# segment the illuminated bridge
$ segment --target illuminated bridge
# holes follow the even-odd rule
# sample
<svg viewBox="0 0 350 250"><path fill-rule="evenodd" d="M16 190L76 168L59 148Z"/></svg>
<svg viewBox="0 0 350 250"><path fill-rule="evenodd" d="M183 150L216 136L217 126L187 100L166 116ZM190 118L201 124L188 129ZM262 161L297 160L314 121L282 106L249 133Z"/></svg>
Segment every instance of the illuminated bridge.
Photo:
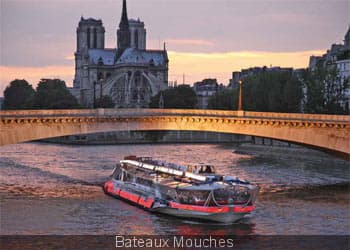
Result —
<svg viewBox="0 0 350 250"><path fill-rule="evenodd" d="M70 135L114 131L181 130L204 131L230 133L256 136L281 140L317 148L350 157L350 116L298 114L270 113L234 111L158 109L97 109L93 110L66 110L0 111L0 145L11 144L47 138Z"/></svg>

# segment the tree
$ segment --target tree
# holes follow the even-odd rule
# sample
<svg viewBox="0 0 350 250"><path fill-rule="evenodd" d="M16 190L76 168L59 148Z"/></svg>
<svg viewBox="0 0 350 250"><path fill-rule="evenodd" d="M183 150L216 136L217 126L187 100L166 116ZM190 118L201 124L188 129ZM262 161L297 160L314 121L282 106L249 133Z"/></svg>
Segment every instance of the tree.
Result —
<svg viewBox="0 0 350 250"><path fill-rule="evenodd" d="M304 77L305 85L307 90L306 111L309 113L341 114L347 114L348 112L347 108L345 104L347 100L345 94L349 87L349 78L342 80L336 67L332 66L324 67L319 66L314 71L308 70Z"/></svg>
<svg viewBox="0 0 350 250"><path fill-rule="evenodd" d="M292 113L296 113L301 111L302 109L302 101L303 97L302 82L295 77L292 77L287 81L283 90L283 102L284 112Z"/></svg>
<svg viewBox="0 0 350 250"><path fill-rule="evenodd" d="M41 79L36 89L34 100L34 107L42 109L66 109L79 108L78 102L74 96L70 93L65 84L65 82L59 79Z"/></svg>
<svg viewBox="0 0 350 250"><path fill-rule="evenodd" d="M167 89L164 91L159 92L156 96L152 97L149 106L152 108L160 108L160 100L162 99L162 104L163 108L168 108L189 109L193 109L197 103L197 99L196 95L194 91L190 86L186 85L179 85L179 86L172 88ZM167 131L150 131L145 133L145 138L154 142L160 141L167 133ZM162 98L161 97L162 94Z"/></svg>
<svg viewBox="0 0 350 250"><path fill-rule="evenodd" d="M163 102L164 108L170 108L189 109L193 109L197 103L197 99L196 95L194 91L190 86L186 85L179 85L179 86L162 91L155 96L151 98L150 107L155 108L159 108L159 100L161 99L161 95L163 96L164 104Z"/></svg>
<svg viewBox="0 0 350 250"><path fill-rule="evenodd" d="M5 88L4 95L4 109L12 110L15 109L31 109L33 106L33 100L35 92L31 85L25 80L21 80L15 79L17 80L12 81L9 86Z"/></svg>
<svg viewBox="0 0 350 250"><path fill-rule="evenodd" d="M103 95L102 100L100 98L96 100L96 106L94 107L99 108L114 108L115 106L115 104L110 96L104 96Z"/></svg>
<svg viewBox="0 0 350 250"><path fill-rule="evenodd" d="M236 110L238 107L238 89L224 89L219 91L213 96L209 98L208 107L210 109L231 110Z"/></svg>
<svg viewBox="0 0 350 250"><path fill-rule="evenodd" d="M243 109L249 111L274 112L300 112L300 108L302 97L302 83L290 72L282 72L278 71L276 72L264 71L244 78L242 87ZM209 108L228 110L236 110L238 101L239 89L227 90L220 91L209 100Z"/></svg>

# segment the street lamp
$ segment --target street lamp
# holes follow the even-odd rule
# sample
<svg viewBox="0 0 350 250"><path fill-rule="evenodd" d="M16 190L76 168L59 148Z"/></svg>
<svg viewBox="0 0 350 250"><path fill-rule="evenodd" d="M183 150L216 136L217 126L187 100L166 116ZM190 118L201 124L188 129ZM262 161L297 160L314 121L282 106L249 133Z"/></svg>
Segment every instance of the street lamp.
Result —
<svg viewBox="0 0 350 250"><path fill-rule="evenodd" d="M239 90L239 94L238 109L240 111L242 111L242 82L243 84L242 80L239 80L239 84L240 86Z"/></svg>
<svg viewBox="0 0 350 250"><path fill-rule="evenodd" d="M101 102L99 104L101 109L102 105L102 86L103 78L100 78L99 83L100 81L100 98L99 102Z"/></svg>
<svg viewBox="0 0 350 250"><path fill-rule="evenodd" d="M93 86L93 107L95 110L96 106L96 85L97 85L96 81L94 81Z"/></svg>

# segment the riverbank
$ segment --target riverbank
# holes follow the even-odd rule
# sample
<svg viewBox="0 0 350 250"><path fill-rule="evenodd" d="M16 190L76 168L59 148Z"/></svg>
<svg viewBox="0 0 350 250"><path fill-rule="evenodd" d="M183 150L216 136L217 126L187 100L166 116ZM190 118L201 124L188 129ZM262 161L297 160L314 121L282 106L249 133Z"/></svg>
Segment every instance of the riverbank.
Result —
<svg viewBox="0 0 350 250"><path fill-rule="evenodd" d="M90 134L74 135L45 139L39 141L70 145L109 145L132 144L148 144L155 143L159 144L180 143L237 143L250 142L252 137L247 136L232 134L210 132L192 131L120 131L116 132L107 132Z"/></svg>
<svg viewBox="0 0 350 250"><path fill-rule="evenodd" d="M233 152L237 154L250 155L256 157L261 157L279 159L295 159L313 161L321 161L325 160L329 162L336 161L340 161L344 163L349 163L349 160L341 158L336 155L333 155L329 153L318 150L305 147L293 144L291 144L280 142L284 144L275 144L271 145L267 144L262 144L244 143L234 146Z"/></svg>

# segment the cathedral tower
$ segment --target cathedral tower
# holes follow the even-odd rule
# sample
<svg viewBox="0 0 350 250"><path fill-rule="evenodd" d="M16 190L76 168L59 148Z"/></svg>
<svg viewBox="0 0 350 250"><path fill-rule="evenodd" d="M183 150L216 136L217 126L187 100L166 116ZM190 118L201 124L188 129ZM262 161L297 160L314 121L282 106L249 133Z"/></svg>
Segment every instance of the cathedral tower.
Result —
<svg viewBox="0 0 350 250"><path fill-rule="evenodd" d="M122 16L119 24L119 28L117 31L117 48L121 50L125 50L125 49L130 47L130 34L129 23L128 19L127 12L126 0L123 0Z"/></svg>
<svg viewBox="0 0 350 250"><path fill-rule="evenodd" d="M104 42L105 28L104 28L101 20L97 20L92 18L84 19L82 16L77 29L77 52L83 52L88 50L89 49L104 49Z"/></svg>
<svg viewBox="0 0 350 250"><path fill-rule="evenodd" d="M131 38L130 37L131 47L134 48L141 50L145 50L146 48L146 31L144 23L138 19L139 20L130 19L129 22L129 26Z"/></svg>
<svg viewBox="0 0 350 250"><path fill-rule="evenodd" d="M77 46L75 54L75 71L74 88L79 88L81 89L88 88L87 79L87 72L84 72L84 65L89 63L86 60L88 53L89 49L104 49L105 45L105 29L103 25L101 20L97 20L92 18L85 19L81 17L76 33L77 33Z"/></svg>

